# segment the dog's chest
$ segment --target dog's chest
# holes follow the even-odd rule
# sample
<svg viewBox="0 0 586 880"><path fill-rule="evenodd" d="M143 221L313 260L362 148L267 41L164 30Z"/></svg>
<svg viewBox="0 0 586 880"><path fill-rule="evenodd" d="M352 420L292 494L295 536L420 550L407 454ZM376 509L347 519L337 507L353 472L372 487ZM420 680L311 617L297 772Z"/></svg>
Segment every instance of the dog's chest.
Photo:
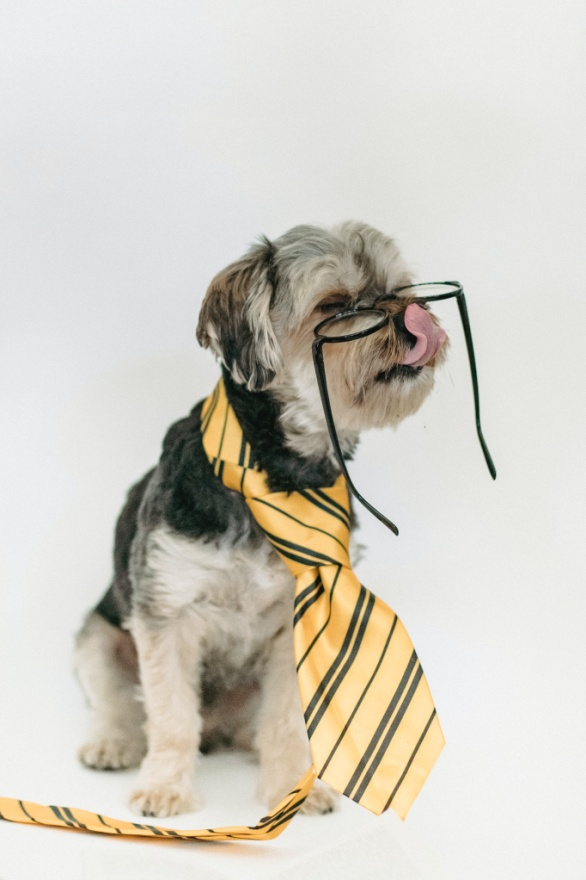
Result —
<svg viewBox="0 0 586 880"><path fill-rule="evenodd" d="M148 591L150 602L157 607L157 612L172 616L180 612L182 634L187 641L192 638L209 660L215 658L225 666L237 669L263 653L263 646L285 625L291 625L294 593L294 578L267 541L257 542L238 542L229 534L217 542L188 539L164 526L153 530L148 539L146 576L141 578L140 591Z"/></svg>

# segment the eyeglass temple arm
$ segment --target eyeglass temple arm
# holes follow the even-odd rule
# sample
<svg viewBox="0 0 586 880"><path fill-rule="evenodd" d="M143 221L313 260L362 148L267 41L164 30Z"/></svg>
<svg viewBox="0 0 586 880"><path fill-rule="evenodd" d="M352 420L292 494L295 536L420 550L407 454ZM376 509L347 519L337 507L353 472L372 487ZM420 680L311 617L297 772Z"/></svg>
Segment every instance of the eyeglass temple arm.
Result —
<svg viewBox="0 0 586 880"><path fill-rule="evenodd" d="M325 368L323 358L323 345L328 340L316 339L312 343L314 363L322 405L329 434L336 457L349 488L359 502L396 535L400 533L396 525L381 513L362 496L353 483L345 463L336 430L330 403Z"/></svg>
<svg viewBox="0 0 586 880"><path fill-rule="evenodd" d="M495 466L483 435L480 418L480 408L479 391L475 357L470 324L464 291L460 288L459 292L421 297L425 302L436 301L456 297L466 343L473 389L476 428L479 441L490 473L493 479L496 479L497 474Z"/></svg>

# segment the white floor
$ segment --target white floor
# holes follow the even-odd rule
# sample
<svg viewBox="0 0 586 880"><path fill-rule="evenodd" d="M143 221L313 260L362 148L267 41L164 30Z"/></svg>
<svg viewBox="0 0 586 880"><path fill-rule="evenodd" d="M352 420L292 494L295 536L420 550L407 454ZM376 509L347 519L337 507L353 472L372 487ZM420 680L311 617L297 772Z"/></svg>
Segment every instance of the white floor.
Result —
<svg viewBox="0 0 586 880"><path fill-rule="evenodd" d="M583 76L584 6L575 0L415 3L237 0L230 4L51 0L8 0L0 20L3 285L0 462L0 795L82 807L125 818L132 774L94 774L76 764L87 714L70 666L73 633L109 580L112 525L127 487L156 460L165 428L212 388L218 368L192 339L199 305L209 279L261 232L276 235L298 222L330 222L356 216L397 235L422 281L456 276L465 284L477 350L485 431L500 477L491 482L475 439L468 371L455 306L438 307L453 349L432 400L395 434L387 431L365 436L352 470L360 490L401 526L398 540L362 512L363 580L399 612L422 658L447 739L446 748L404 825L393 814L377 818L348 802L336 816L297 819L274 843L211 845L128 841L0 823L0 880L182 880L186 878L392 877L396 880L576 880L584 874L585 707L584 462L585 193ZM201 769L206 811L180 820L188 827L257 820L263 809L253 800L255 769L236 754L206 759Z"/></svg>

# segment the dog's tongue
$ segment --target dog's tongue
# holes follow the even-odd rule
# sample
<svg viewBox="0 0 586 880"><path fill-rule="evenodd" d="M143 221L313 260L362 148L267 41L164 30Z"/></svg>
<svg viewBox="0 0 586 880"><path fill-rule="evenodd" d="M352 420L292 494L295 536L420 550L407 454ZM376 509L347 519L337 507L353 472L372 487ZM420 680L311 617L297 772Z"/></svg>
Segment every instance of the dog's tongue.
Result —
<svg viewBox="0 0 586 880"><path fill-rule="evenodd" d="M416 338L416 343L413 348L409 349L402 364L413 366L421 366L433 359L447 338L447 334L434 323L429 313L414 302L406 308L404 315L405 328Z"/></svg>

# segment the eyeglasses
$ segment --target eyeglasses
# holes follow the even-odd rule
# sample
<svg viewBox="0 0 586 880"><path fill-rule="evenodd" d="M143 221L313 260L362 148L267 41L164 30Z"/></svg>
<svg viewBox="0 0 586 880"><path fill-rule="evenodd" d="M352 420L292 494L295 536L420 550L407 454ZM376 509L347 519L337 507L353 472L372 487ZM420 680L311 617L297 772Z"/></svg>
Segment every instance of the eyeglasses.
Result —
<svg viewBox="0 0 586 880"><path fill-rule="evenodd" d="M404 291L418 291L414 302L423 304L456 298L465 338L473 388L476 430L486 463L492 478L496 480L496 470L481 429L478 379L471 330L465 296L461 283L453 281L406 285L378 298L372 308L346 309L320 322L314 329L315 338L312 347L315 371L328 431L336 457L349 488L357 499L397 536L399 532L397 526L375 508L358 492L351 479L344 460L333 417L329 396L323 356L324 344L349 342L366 337L384 328L391 319L390 314L378 305L391 300Z"/></svg>

